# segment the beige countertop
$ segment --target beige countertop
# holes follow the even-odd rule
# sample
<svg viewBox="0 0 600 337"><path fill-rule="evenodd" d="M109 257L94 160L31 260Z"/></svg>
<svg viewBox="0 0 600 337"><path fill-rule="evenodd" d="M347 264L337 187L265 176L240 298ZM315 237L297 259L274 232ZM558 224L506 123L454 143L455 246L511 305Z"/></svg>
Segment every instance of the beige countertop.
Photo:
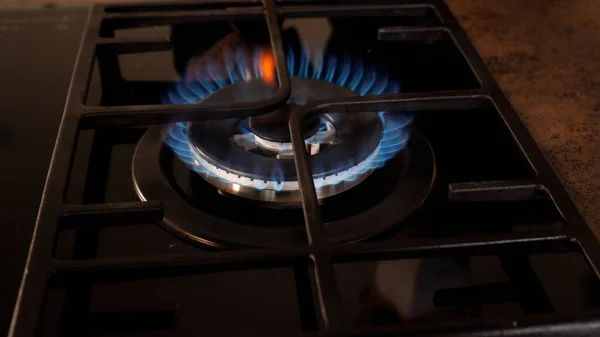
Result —
<svg viewBox="0 0 600 337"><path fill-rule="evenodd" d="M504 0L447 0L448 5L463 27L536 141L542 149L598 238L600 238L600 140L600 15L600 0ZM39 0L0 0L0 3L14 3L23 4L48 2ZM58 0L57 3L77 3L83 0Z"/></svg>
<svg viewBox="0 0 600 337"><path fill-rule="evenodd" d="M596 235L600 239L600 98L600 2L596 0L524 0L447 0L448 5L469 36L503 90L552 165Z"/></svg>

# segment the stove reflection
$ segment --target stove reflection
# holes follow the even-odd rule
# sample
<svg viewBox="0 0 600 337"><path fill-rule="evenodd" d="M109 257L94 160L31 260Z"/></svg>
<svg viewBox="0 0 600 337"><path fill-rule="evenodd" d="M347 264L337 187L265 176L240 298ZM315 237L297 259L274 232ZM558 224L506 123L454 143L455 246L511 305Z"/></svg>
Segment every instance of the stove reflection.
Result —
<svg viewBox="0 0 600 337"><path fill-rule="evenodd" d="M519 319L526 315L539 315L551 313L558 313L567 315L598 307L598 283L594 274L580 253L509 255L414 259L336 264L336 269L346 313L356 326L368 326L395 325L411 322L437 322L481 318L493 320L502 319Z"/></svg>
<svg viewBox="0 0 600 337"><path fill-rule="evenodd" d="M423 320L436 320L449 319L455 317L467 317L476 315L478 311L474 308L449 308L441 310L435 306L432 295L439 289L458 288L471 284L472 278L469 272L469 261L465 259L445 259L399 260L379 262L375 265L370 282L359 292L359 299L360 307L357 318L358 325L382 325L397 324L404 321Z"/></svg>

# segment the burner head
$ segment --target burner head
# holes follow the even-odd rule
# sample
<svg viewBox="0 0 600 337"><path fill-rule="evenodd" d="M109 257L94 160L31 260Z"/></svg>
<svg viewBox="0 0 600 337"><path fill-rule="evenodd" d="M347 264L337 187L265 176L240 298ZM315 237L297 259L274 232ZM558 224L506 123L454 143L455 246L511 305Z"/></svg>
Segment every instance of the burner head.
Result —
<svg viewBox="0 0 600 337"><path fill-rule="evenodd" d="M249 118L248 123L249 130L258 137L270 142L287 143L291 142L288 123L291 115L297 107L308 101L353 96L357 96L357 94L348 89L332 83L309 78L291 77L291 95L287 104L282 108L272 112ZM233 84L218 90L202 100L203 103L226 103L255 101L268 98L274 95L277 89L273 83L258 79ZM306 119L302 124L304 139L313 136L318 130L321 125L320 119L317 115Z"/></svg>
<svg viewBox="0 0 600 337"><path fill-rule="evenodd" d="M284 138L264 137L263 133L255 133L252 119L229 119L187 123L186 130L192 157L202 166L201 175L209 182L221 190L234 195L270 203L277 203L277 206L296 205L301 201L291 143ZM373 170L372 164L383 134L382 120L377 113L371 113L339 114L334 113L324 114L305 124L306 143L311 155L311 168L317 183L317 194L320 199L345 191L363 181ZM291 77L292 93L289 102L299 102L355 95L351 91L333 84L313 79ZM230 102L245 99L250 91L254 97L266 97L273 88L261 81L252 81L232 85L208 96L203 102L211 103ZM289 113L278 111L261 120L274 122L275 134L278 126L289 135L287 124Z"/></svg>
<svg viewBox="0 0 600 337"><path fill-rule="evenodd" d="M221 191L234 195L265 202L271 206L298 206L301 200L288 128L289 117L295 106L311 101L358 95L394 94L400 92L400 82L389 79L387 72L346 56L339 58L321 53L312 55L305 50L297 53L291 50L286 55L290 75L291 95L287 107L259 117L172 124L168 127L165 141L184 163ZM363 112L359 113L328 113L306 119L302 125L307 150L311 156L309 161L318 198L322 199L347 190L358 184L376 169L380 168L406 146L411 130L412 113ZM207 56L192 62L185 80L176 84L165 96L165 104L250 102L272 97L276 91L275 70L272 53L262 48L251 50L243 48L234 51L224 48L222 58L214 60Z"/></svg>

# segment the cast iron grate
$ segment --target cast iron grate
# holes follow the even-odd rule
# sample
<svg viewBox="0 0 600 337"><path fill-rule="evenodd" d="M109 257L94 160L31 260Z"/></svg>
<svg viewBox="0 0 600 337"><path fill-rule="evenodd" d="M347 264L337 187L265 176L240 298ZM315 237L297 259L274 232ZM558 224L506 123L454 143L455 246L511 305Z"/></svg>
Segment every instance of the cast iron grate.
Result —
<svg viewBox="0 0 600 337"><path fill-rule="evenodd" d="M299 262L308 263L314 267L319 303L317 313L324 324L321 332L305 332L309 335L338 336L409 335L445 332L453 336L473 336L497 331L507 336L561 336L583 334L600 329L600 321L586 316L567 317L554 315L534 316L520 322L492 321L476 321L430 325L412 324L389 328L355 328L346 323L333 263L343 262L469 254L492 254L507 256L522 253L569 250L582 250L596 274L600 265L600 246L548 164L453 16L441 1L426 1L372 4L353 2L334 5L317 2L276 3L272 0L264 0L262 4L251 1L174 5L116 6L96 6L90 11L49 173L31 248L9 336L33 336L39 334L47 286L53 282L63 282L72 288L67 295L68 308L64 313L65 335L80 336L78 320L86 316L91 283L187 275L205 272L277 267ZM301 108L293 114L289 125L301 190L308 245L302 248L274 250L228 251L215 253L104 259L95 258L94 245L79 250L73 261L56 260L52 253L56 235L60 228L90 228L91 232L110 223L129 225L158 221L164 216L161 201L110 203L67 204L64 200L79 130L153 125L170 122L256 116L285 104L290 92L289 76L286 67L278 19L287 15L299 17L335 12L345 16L365 10L382 13L386 11L405 12L434 11L441 24L423 27L380 27L379 40L396 41L433 39L442 34L450 36L482 84L480 89L358 97L312 103ZM470 182L450 185L448 191L450 201L517 201L550 196L565 220L565 226L555 229L449 238L410 239L403 242L373 242L348 245L334 245L327 242L301 133L300 124L303 119L316 114L332 111L346 113L387 110L458 110L472 108L485 102L495 105L513 136L536 171L535 178L524 180ZM280 88L272 98L252 103L205 105L194 104L186 105L86 106L85 102L94 60L98 53L108 49L122 53L157 51L170 48L170 41L114 38L110 32L115 29L136 26L197 22L216 19L266 18ZM161 321L173 319L171 312L139 316L95 317L96 321L111 320L114 324L145 325L151 320L159 328ZM534 276L520 293L532 292L520 303L531 312L547 312L544 295L537 290ZM465 297L478 292L490 293L490 289L471 288L437 293L436 300L442 304L450 298ZM492 285L492 292L512 296L504 284ZM526 266L513 266L514 272L525 279L530 272Z"/></svg>

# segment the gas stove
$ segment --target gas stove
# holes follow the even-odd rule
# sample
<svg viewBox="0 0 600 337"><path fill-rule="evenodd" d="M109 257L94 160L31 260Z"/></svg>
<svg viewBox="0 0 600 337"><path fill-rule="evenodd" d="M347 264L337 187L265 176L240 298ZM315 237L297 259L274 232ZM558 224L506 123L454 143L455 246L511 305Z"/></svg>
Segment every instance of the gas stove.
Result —
<svg viewBox="0 0 600 337"><path fill-rule="evenodd" d="M267 335L372 336L436 335L453 336L571 336L598 331L600 246L528 133L448 9L439 1L366 3L280 2L236 2L93 6L88 16L23 279L9 335L13 336L176 335L263 336Z"/></svg>

